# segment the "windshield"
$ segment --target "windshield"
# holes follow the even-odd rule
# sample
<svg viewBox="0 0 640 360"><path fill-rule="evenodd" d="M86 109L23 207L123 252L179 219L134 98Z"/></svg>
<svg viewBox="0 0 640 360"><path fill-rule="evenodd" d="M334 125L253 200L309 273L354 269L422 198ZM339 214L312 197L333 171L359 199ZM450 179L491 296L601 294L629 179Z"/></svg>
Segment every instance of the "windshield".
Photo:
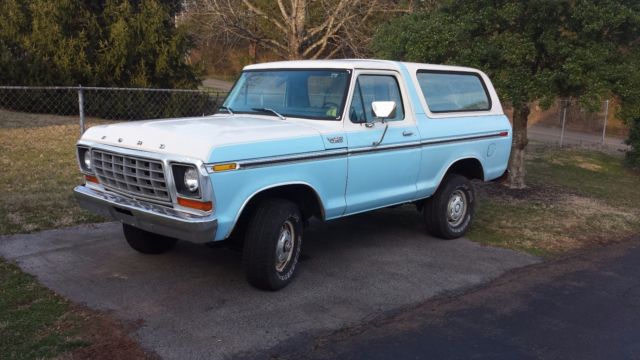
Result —
<svg viewBox="0 0 640 360"><path fill-rule="evenodd" d="M234 113L256 113L274 116L308 118L326 120L340 120L344 106L350 74L347 70L308 69L296 70L258 70L244 71L234 86L219 112Z"/></svg>

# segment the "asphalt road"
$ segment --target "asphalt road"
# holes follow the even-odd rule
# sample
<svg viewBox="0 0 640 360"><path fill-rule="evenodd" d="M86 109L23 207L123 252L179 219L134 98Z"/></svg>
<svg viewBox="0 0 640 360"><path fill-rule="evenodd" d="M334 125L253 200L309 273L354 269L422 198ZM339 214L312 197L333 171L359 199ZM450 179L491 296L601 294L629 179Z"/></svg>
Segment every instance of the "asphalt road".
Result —
<svg viewBox="0 0 640 360"><path fill-rule="evenodd" d="M203 79L202 84L203 86L212 88L216 89L220 91L230 91L233 85L233 82L217 79L213 78Z"/></svg>
<svg viewBox="0 0 640 360"><path fill-rule="evenodd" d="M290 286L276 293L258 291L247 284L241 271L240 254L224 248L213 248L181 242L174 251L160 256L147 256L136 253L125 244L119 224L107 223L0 238L0 256L15 262L24 270L37 276L42 283L71 300L111 314L117 318L141 325L133 335L144 347L167 359L219 359L235 357L267 357L274 354L268 350L285 342L291 351L291 341L310 340L334 331L398 313L437 295L462 291L496 278L510 269L537 263L539 258L503 249L482 246L466 240L442 241L426 236L420 216L412 206L378 211L324 224L313 223L306 234L299 276Z"/></svg>
<svg viewBox="0 0 640 360"><path fill-rule="evenodd" d="M395 316L374 321L311 340L291 342L270 351L281 354L278 358L303 359L524 359L640 359L640 237L624 243L595 249L566 259L540 264L514 271L487 285L463 295L431 300Z"/></svg>
<svg viewBox="0 0 640 360"><path fill-rule="evenodd" d="M565 133L563 139L563 146L602 146L602 138L600 134L587 133L573 130L565 129ZM559 145L561 136L561 129L556 127L547 127L539 125L533 125L528 128L528 137L529 139L546 143ZM614 151L625 151L629 149L629 146L624 143L624 139L610 136L606 136L605 139L604 148Z"/></svg>

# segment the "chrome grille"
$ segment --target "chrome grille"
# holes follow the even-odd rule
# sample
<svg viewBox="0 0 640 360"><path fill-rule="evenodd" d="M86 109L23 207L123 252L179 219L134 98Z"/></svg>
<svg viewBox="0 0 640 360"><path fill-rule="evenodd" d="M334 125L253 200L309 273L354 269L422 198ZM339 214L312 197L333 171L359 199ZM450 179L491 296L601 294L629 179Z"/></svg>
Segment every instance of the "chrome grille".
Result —
<svg viewBox="0 0 640 360"><path fill-rule="evenodd" d="M92 149L92 166L95 173L103 186L134 196L162 202L169 202L170 198L162 162L160 161L109 152L96 149Z"/></svg>

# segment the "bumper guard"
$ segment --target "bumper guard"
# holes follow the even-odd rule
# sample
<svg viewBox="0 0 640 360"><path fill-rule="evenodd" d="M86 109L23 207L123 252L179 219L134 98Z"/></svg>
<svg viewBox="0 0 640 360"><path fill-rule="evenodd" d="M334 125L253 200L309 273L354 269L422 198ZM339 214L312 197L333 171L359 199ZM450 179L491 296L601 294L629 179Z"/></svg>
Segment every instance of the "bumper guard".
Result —
<svg viewBox="0 0 640 360"><path fill-rule="evenodd" d="M173 209L121 196L117 194L98 191L82 185L74 188L74 194L81 207L92 212L153 233L198 243L206 243L214 240L217 228L217 220L211 216L199 216L177 211Z"/></svg>

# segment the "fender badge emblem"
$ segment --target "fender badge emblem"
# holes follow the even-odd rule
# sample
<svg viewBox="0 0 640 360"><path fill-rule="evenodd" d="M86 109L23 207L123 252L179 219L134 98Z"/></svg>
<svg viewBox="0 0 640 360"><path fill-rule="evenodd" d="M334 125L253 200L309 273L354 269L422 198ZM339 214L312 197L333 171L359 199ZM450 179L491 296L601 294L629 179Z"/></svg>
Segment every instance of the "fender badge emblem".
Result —
<svg viewBox="0 0 640 360"><path fill-rule="evenodd" d="M165 149L165 144L162 144L158 147L161 149Z"/></svg>
<svg viewBox="0 0 640 360"><path fill-rule="evenodd" d="M143 143L140 139L137 143L137 145L142 145Z"/></svg>
<svg viewBox="0 0 640 360"><path fill-rule="evenodd" d="M329 142L333 144L338 143L342 143L343 141L343 137L341 136L335 136L337 137L333 137L327 138Z"/></svg>
<svg viewBox="0 0 640 360"><path fill-rule="evenodd" d="M124 140L122 138L118 138L118 142L122 143L121 142Z"/></svg>

